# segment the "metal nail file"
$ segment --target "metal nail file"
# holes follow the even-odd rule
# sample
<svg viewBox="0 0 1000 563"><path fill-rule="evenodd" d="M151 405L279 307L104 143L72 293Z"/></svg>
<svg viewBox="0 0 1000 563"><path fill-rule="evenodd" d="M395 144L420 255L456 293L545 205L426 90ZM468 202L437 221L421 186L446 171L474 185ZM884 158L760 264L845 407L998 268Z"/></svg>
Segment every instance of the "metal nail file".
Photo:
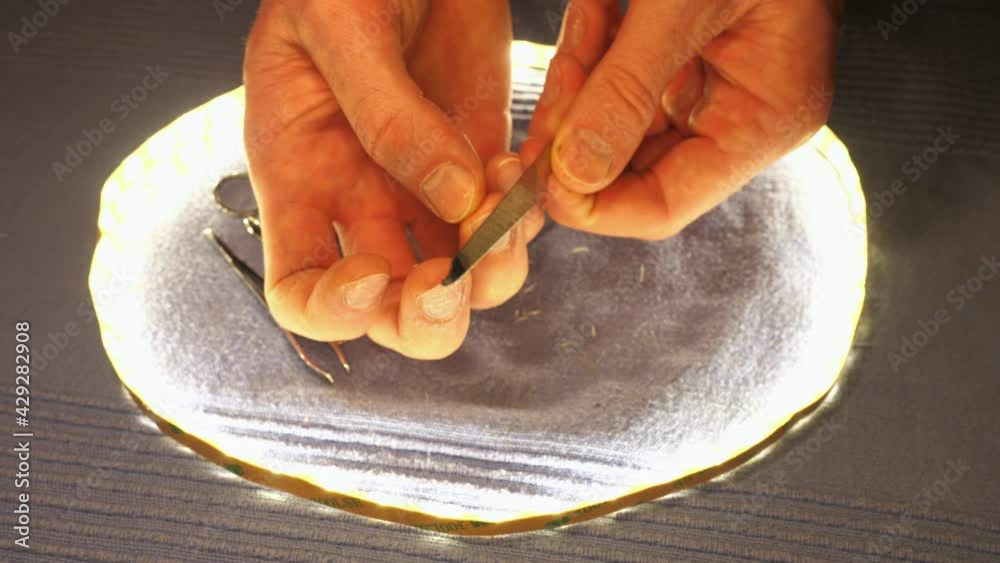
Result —
<svg viewBox="0 0 1000 563"><path fill-rule="evenodd" d="M451 269L447 277L443 280L442 285L450 285L456 282L476 265L531 209L537 205L546 190L545 182L550 172L551 144L539 156L532 166L528 168L495 209L453 259Z"/></svg>

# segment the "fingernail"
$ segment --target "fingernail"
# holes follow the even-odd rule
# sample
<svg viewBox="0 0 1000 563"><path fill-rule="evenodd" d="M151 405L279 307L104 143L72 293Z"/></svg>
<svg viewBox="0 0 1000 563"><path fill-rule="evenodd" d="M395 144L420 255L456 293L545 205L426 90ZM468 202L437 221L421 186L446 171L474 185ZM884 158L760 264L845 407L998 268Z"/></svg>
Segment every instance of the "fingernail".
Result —
<svg viewBox="0 0 1000 563"><path fill-rule="evenodd" d="M664 94L662 102L663 108L668 117L676 124L684 124L683 120L687 118L687 114L691 111L703 93L695 76L695 70L689 64L668 88Z"/></svg>
<svg viewBox="0 0 1000 563"><path fill-rule="evenodd" d="M453 163L447 163L440 166L428 175L421 185L421 190L432 209L442 219L449 222L458 222L471 211L475 181L472 175L467 170Z"/></svg>
<svg viewBox="0 0 1000 563"><path fill-rule="evenodd" d="M543 90L543 94L539 100L539 104L546 107L555 103L559 98L562 92L562 72L558 61L558 57L552 59L549 69L548 75Z"/></svg>
<svg viewBox="0 0 1000 563"><path fill-rule="evenodd" d="M479 158L479 152L472 140L465 132L462 135L468 145L472 150L476 157ZM481 158L479 161L481 165Z"/></svg>
<svg viewBox="0 0 1000 563"><path fill-rule="evenodd" d="M575 129L563 138L554 151L554 166L564 175L577 183L592 187L604 185L611 170L613 154L611 145L594 131L585 129Z"/></svg>
<svg viewBox="0 0 1000 563"><path fill-rule="evenodd" d="M417 303L424 317L433 322L445 322L453 319L461 308L464 299L467 277L449 286L440 285L418 296Z"/></svg>
<svg viewBox="0 0 1000 563"><path fill-rule="evenodd" d="M379 303L390 282L390 275L383 273L369 275L353 282L345 286L344 291L344 300L348 307L352 309L362 311L370 309Z"/></svg>
<svg viewBox="0 0 1000 563"><path fill-rule="evenodd" d="M333 221L332 224L336 238L338 249L341 256L347 256L354 253L352 248L349 247L350 239L347 235L347 231L345 225L342 223L337 221Z"/></svg>
<svg viewBox="0 0 1000 563"><path fill-rule="evenodd" d="M577 7L571 2L566 9L564 27L559 42L561 48L572 50L576 48L582 42L586 28L585 13L583 9Z"/></svg>
<svg viewBox="0 0 1000 563"><path fill-rule="evenodd" d="M687 125L689 129L694 130L697 126L697 124L704 114L711 106L705 99L700 99L690 111L690 114L687 119ZM727 131L727 135L733 135L734 131Z"/></svg>
<svg viewBox="0 0 1000 563"><path fill-rule="evenodd" d="M523 168L519 157L514 156L510 156L501 161L498 167L497 181L502 191L508 192L521 177L523 173Z"/></svg>

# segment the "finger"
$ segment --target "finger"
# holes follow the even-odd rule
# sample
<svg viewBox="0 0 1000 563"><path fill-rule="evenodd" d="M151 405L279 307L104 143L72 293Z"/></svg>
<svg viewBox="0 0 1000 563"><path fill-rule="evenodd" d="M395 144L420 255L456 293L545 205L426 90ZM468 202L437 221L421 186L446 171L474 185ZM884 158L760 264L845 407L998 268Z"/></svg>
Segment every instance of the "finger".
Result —
<svg viewBox="0 0 1000 563"><path fill-rule="evenodd" d="M396 281L388 293L377 320L368 332L369 337L376 343L413 358L431 360L447 357L458 349L467 334L470 316L470 292L469 275L449 287L440 284L450 269L450 259L435 259L417 265L402 283Z"/></svg>
<svg viewBox="0 0 1000 563"><path fill-rule="evenodd" d="M576 59L566 53L557 53L550 62L547 80L542 96L536 106L529 128L528 136L522 143L519 150L522 162L528 165L534 163L552 141L565 117L586 80L586 71ZM546 199L544 203L547 210L549 203Z"/></svg>
<svg viewBox="0 0 1000 563"><path fill-rule="evenodd" d="M485 309L497 306L505 302L519 290L527 277L528 263L526 240L520 225L516 225L499 241L493 247L474 268L470 275L472 287L471 296L473 309ZM503 197L502 193L491 193L484 201L483 205L465 222L460 230L462 244L468 241L476 230L484 223Z"/></svg>
<svg viewBox="0 0 1000 563"><path fill-rule="evenodd" d="M572 56L588 74L595 67L608 48L621 21L622 15L618 0L572 0L567 4L557 45L558 52Z"/></svg>
<svg viewBox="0 0 1000 563"><path fill-rule="evenodd" d="M668 133L660 140L664 146L649 145L643 148L652 154L638 153L640 173L626 172L606 189L595 194L579 194L556 198L549 210L554 219L569 226L601 234L657 240L671 236L722 202L791 146L777 143L763 124L779 122L780 116L774 110L709 69L705 79L706 95L692 112L688 121L696 137L682 140ZM662 154L656 162L648 163L662 150Z"/></svg>
<svg viewBox="0 0 1000 563"><path fill-rule="evenodd" d="M549 142L571 106L585 79L606 51L611 42L614 29L619 25L621 19L620 8L615 0L574 0L568 4L565 11L556 54L550 63L545 85L529 129L529 136L543 138L542 144Z"/></svg>
<svg viewBox="0 0 1000 563"><path fill-rule="evenodd" d="M540 139L543 145L551 141L572 105L573 101L585 83L587 71L578 60L566 53L557 53L550 62L545 86L534 111L528 133L530 139Z"/></svg>
<svg viewBox="0 0 1000 563"><path fill-rule="evenodd" d="M685 136L690 136L694 134L690 121L692 112L702 99L705 88L705 68L701 57L696 57L686 64L668 86L661 100L662 107L671 125Z"/></svg>
<svg viewBox="0 0 1000 563"><path fill-rule="evenodd" d="M419 251L419 260L424 261L436 258L453 258L458 250L459 237L457 231L453 226L428 216L417 220L410 224L411 233Z"/></svg>
<svg viewBox="0 0 1000 563"><path fill-rule="evenodd" d="M366 30L364 46L352 44L357 38L351 23L356 18L364 20L379 9L393 15L389 0L380 0L373 6L366 4L355 8L358 13L350 13L353 3L346 3L348 8L321 2L307 3L296 25L302 46L309 52L331 89L368 155L445 221L456 223L468 215L480 203L485 190L481 164L478 155L463 135L452 127L440 108L424 96L410 76L403 58L400 21Z"/></svg>
<svg viewBox="0 0 1000 563"><path fill-rule="evenodd" d="M631 170L635 172L643 172L648 170L651 166L657 162L672 148L684 140L684 138L680 132L675 129L670 129L657 135L647 137L636 151L631 163Z"/></svg>
<svg viewBox="0 0 1000 563"><path fill-rule="evenodd" d="M560 183L569 190L585 194L596 192L608 186L626 167L656 118L664 91L684 62L678 55L688 49L688 35L684 33L664 33L664 30L702 30L705 22L713 19L717 2L696 3L654 2L634 2L626 14L616 39L588 79L561 126L553 146L553 172Z"/></svg>
<svg viewBox="0 0 1000 563"><path fill-rule="evenodd" d="M516 293L523 284L527 271L527 257L525 245L539 233L544 224L544 214L538 208L527 215L506 240L502 241L490 256L477 265L476 274L473 278L472 308L489 308L503 303ZM492 160L487 168L488 185L492 193L477 212L462 224L461 240L449 238L448 234L438 227L441 223L419 223L413 233L426 257L452 257L460 243L464 244L494 209L503 196L521 176L523 169L517 156L512 154L503 154ZM426 250L429 246L441 249L437 255L430 256Z"/></svg>
<svg viewBox="0 0 1000 563"><path fill-rule="evenodd" d="M648 137L656 136L666 132L670 129L670 121L661 104L656 111L652 123L646 133L647 138Z"/></svg>
<svg viewBox="0 0 1000 563"><path fill-rule="evenodd" d="M689 113L686 122L694 136L672 147L643 174L625 173L607 189L596 194L556 199L549 213L560 223L597 233L655 239L668 237L716 206L776 159L809 138L824 123L829 112L836 29L822 5L815 3L796 4L797 10L780 3L761 3L749 6L753 13L736 14L738 28L713 40L702 51L703 93L692 109L673 113ZM561 187L557 179L553 192Z"/></svg>
<svg viewBox="0 0 1000 563"><path fill-rule="evenodd" d="M511 57L512 29L509 2L486 2L477 4L477 18L463 20L461 27L452 25L449 29L449 44L462 46L449 53L448 64L442 64L440 48L422 50L408 60L408 67L415 76L420 76L423 94L444 110L450 124L467 136L484 163L497 154L509 150L511 131L510 106L512 95L511 82ZM442 17L443 10L432 10L428 24L433 26L435 17Z"/></svg>
<svg viewBox="0 0 1000 563"><path fill-rule="evenodd" d="M363 335L377 316L378 306L389 280L389 264L377 256L361 255L341 259L332 223L336 215L330 203L334 187L329 180L328 169L341 170L345 178L351 176L352 158L348 151L331 151L331 157L321 162L309 160L301 166L286 165L306 146L352 146L339 130L333 126L320 133L313 123L329 123L330 111L312 111L308 119L304 118L306 100L287 96L288 91L316 91L314 85L326 86L313 73L301 71L310 64L288 41L289 27L277 3L264 3L248 42L245 66L247 109L244 129L248 161L263 228L262 240L265 266L265 294L271 314L281 326L315 340L344 340Z"/></svg>
<svg viewBox="0 0 1000 563"><path fill-rule="evenodd" d="M264 228L262 240L267 261L265 295L271 314L280 326L311 339L321 341L341 341L361 337L377 318L378 309L390 280L390 265L380 256L365 254L340 259L335 236L329 218L316 209L281 205L272 205L261 209Z"/></svg>
<svg viewBox="0 0 1000 563"><path fill-rule="evenodd" d="M488 163L486 170L487 184L490 192L498 192L506 194L523 175L525 169L519 156L511 153L506 153L498 156ZM544 226L545 220L544 210L536 206L526 214L520 225L526 243L533 241Z"/></svg>
<svg viewBox="0 0 1000 563"><path fill-rule="evenodd" d="M489 192L494 192L507 193L513 187L523 174L524 168L519 155L511 153L505 153L498 156L489 162L486 168L487 187Z"/></svg>
<svg viewBox="0 0 1000 563"><path fill-rule="evenodd" d="M368 254L381 256L389 263L391 279L398 280L404 279L417 261L409 239L403 226L395 219L377 219L365 218L336 222L334 226L345 257Z"/></svg>
<svg viewBox="0 0 1000 563"><path fill-rule="evenodd" d="M661 240L671 236L723 201L743 184L747 178L741 171L752 164L744 155L723 152L712 140L703 138L686 139L673 148L647 171L639 173L626 172L609 187L595 194L568 194L565 201L551 208L550 215L561 224L599 234L653 240Z"/></svg>
<svg viewBox="0 0 1000 563"><path fill-rule="evenodd" d="M503 304L516 294L524 285L529 269L527 243L539 233L544 223L544 214L537 208L522 219L477 265L472 274L472 309L487 309ZM509 155L496 158L487 167L488 185L492 190L482 205L460 228L462 244L466 243L495 209L506 193L522 175L523 171L519 159Z"/></svg>

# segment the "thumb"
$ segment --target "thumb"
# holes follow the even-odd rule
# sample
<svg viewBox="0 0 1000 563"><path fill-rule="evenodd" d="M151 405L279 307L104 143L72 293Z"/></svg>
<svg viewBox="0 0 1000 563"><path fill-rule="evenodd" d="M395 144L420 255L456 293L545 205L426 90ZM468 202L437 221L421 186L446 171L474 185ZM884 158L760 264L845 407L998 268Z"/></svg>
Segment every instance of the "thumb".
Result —
<svg viewBox="0 0 1000 563"><path fill-rule="evenodd" d="M377 2L362 2L314 3L316 13L304 15L298 25L300 38L329 86L367 154L438 216L447 222L458 223L478 207L486 191L482 162L468 139L452 126L442 110L425 97L410 75L405 63L403 37L419 27L425 9L426 3L381 0Z"/></svg>
<svg viewBox="0 0 1000 563"><path fill-rule="evenodd" d="M733 9L721 9L730 4L729 0L712 0L693 2L670 2L633 0L612 45L587 80L557 132L553 147L553 172L558 182L570 191L585 194L598 192L612 183L628 166L660 109L664 91L686 62L697 56L699 49L739 16Z"/></svg>

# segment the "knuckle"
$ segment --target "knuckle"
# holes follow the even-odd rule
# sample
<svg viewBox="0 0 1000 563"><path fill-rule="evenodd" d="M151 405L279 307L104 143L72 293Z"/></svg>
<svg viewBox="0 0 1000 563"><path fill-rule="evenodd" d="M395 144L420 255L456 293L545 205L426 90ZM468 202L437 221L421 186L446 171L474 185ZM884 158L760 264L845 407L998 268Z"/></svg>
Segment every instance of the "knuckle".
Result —
<svg viewBox="0 0 1000 563"><path fill-rule="evenodd" d="M508 149L507 140L511 137L512 121L509 111L488 111L477 117L474 122L468 124L467 133L475 149L485 155L494 154Z"/></svg>
<svg viewBox="0 0 1000 563"><path fill-rule="evenodd" d="M633 127L643 130L654 119L658 104L657 96L651 90L644 79L632 68L618 64L613 64L608 68L605 83L607 88L620 107L615 113L625 112L621 115L613 115L614 119L625 126Z"/></svg>
<svg viewBox="0 0 1000 563"><path fill-rule="evenodd" d="M355 132L368 153L376 162L383 163L388 162L396 155L404 154L406 140L412 136L413 123L411 118L399 109L385 102L382 96L376 92L363 98L358 105L357 122L355 126Z"/></svg>
<svg viewBox="0 0 1000 563"><path fill-rule="evenodd" d="M270 314L276 324L283 329L293 332L314 340L326 340L325 336L319 331L320 326L310 314L309 301L313 294L309 287L308 274L305 269L288 274L271 285L265 287L265 300Z"/></svg>
<svg viewBox="0 0 1000 563"><path fill-rule="evenodd" d="M662 209L659 215L660 221L651 221L647 230L638 237L642 240L654 242L670 239L682 231L686 224L678 220L675 201L671 193L692 193L693 188L688 185L673 184L672 189L667 188L670 184L664 182L654 174L648 174L643 177L650 187L660 193L660 202Z"/></svg>
<svg viewBox="0 0 1000 563"><path fill-rule="evenodd" d="M268 306L268 310L274 321L281 328L301 333L303 326L301 315L293 314L293 310L289 305L291 294L295 284L294 277L287 278L265 289L265 299Z"/></svg>

